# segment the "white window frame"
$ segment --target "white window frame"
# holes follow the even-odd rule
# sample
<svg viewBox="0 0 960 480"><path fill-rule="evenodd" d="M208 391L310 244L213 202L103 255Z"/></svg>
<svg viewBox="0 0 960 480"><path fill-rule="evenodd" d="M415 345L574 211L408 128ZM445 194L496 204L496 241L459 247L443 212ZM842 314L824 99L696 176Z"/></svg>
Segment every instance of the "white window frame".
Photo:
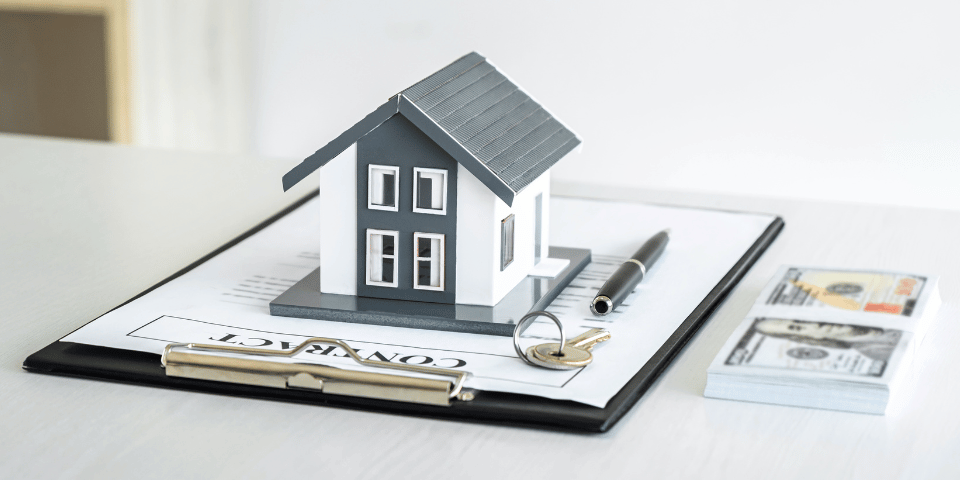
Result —
<svg viewBox="0 0 960 480"><path fill-rule="evenodd" d="M399 211L399 186L400 182L399 167L397 166L378 165L370 164L368 167L368 183L367 187L368 193L368 208L375 210L392 211L396 212ZM373 186L374 180L374 169L379 169L392 171L394 175L394 206L388 206L375 204L373 200L374 194L374 190Z"/></svg>
<svg viewBox="0 0 960 480"><path fill-rule="evenodd" d="M414 232L413 253L414 264L413 273L413 283L414 289L421 290L445 291L445 236L441 234L418 232ZM419 241L422 239L432 240L439 239L439 251L435 252L431 251L432 255L435 255L439 266L439 286L424 286L418 284L419 261L426 260L433 261L433 258L419 257Z"/></svg>
<svg viewBox="0 0 960 480"><path fill-rule="evenodd" d="M447 193L448 175L447 170L441 169L414 167L413 172L413 212L418 213L422 213L438 215L445 215L447 211ZM419 188L418 173L440 174L442 178L441 195L441 209L426 209L417 207L419 192Z"/></svg>
<svg viewBox="0 0 960 480"><path fill-rule="evenodd" d="M367 229L366 234L366 273L365 277L367 285L398 288L398 270L399 260L397 255L399 244L399 232L395 231L372 229ZM385 258L393 258L393 282L376 281L372 279L372 263L374 259L381 262ZM373 235L392 236L394 239L394 255L373 254L371 242Z"/></svg>

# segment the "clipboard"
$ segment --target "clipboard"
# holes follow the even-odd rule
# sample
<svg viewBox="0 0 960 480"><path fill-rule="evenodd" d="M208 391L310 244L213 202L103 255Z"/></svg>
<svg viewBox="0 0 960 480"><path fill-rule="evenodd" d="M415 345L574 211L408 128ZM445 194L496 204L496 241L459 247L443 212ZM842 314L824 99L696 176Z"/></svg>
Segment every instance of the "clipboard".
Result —
<svg viewBox="0 0 960 480"><path fill-rule="evenodd" d="M423 386L423 390L440 391L431 398L446 397L447 401L421 402L401 397L407 393L392 395L376 388L345 391L339 387L326 390L315 383L323 374L301 376L291 383L250 367L232 369L261 376L244 382L226 381L215 372L193 378L171 375L163 365L174 357L168 353L178 349L203 350L195 345L170 345L164 355L61 341L56 341L24 360L23 368L31 372L53 374L213 393L327 406L487 423L590 432L605 432L614 426L647 391L774 240L784 226L783 219L776 217L726 274L653 355L602 409L570 401L552 400L535 396L489 391L460 391L455 378ZM125 305L182 275L278 220L316 196L314 192L219 248L119 306ZM365 382L361 380L342 381L350 389ZM320 341L338 341L334 339L311 339L304 343ZM411 388L401 385L397 389Z"/></svg>

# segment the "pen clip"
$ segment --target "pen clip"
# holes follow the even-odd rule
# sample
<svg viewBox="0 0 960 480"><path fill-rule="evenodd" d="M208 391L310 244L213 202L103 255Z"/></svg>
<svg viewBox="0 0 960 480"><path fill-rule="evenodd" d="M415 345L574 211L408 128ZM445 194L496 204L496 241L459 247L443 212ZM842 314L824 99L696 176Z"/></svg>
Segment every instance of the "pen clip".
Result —
<svg viewBox="0 0 960 480"><path fill-rule="evenodd" d="M450 405L451 400L469 401L473 399L472 392L463 390L463 384L470 373L452 369L417 365L395 364L385 361L364 359L343 340L314 336L290 351L267 351L255 348L187 343L171 343L166 346L161 357L161 363L168 376L172 376L279 388L318 390L325 393L438 405ZM203 354L199 352L227 353L274 358L290 358L317 344L340 347L355 361L364 366L397 370L447 377L451 380L428 379L401 375L348 370L330 366L310 363L283 363L266 360Z"/></svg>

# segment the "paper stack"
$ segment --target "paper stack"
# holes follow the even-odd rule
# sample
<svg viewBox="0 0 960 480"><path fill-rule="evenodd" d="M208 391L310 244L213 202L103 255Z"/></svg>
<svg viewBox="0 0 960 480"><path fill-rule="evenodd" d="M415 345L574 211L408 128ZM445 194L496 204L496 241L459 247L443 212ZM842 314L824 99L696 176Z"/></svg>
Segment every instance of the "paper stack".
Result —
<svg viewBox="0 0 960 480"><path fill-rule="evenodd" d="M784 266L764 289L743 322L733 333L709 367L705 395L709 397L878 414L883 414L907 375L915 348L920 344L939 307L938 277L871 271L850 271Z"/></svg>

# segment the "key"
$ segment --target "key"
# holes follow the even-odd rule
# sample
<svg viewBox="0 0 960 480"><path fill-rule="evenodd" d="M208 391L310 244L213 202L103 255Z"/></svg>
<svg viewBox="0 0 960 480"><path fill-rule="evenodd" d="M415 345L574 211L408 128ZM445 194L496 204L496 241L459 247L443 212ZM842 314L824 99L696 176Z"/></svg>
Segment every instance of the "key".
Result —
<svg viewBox="0 0 960 480"><path fill-rule="evenodd" d="M547 343L529 347L526 352L527 358L537 365L547 368L564 370L580 368L589 364L592 360L592 348L598 343L609 340L612 334L604 329L594 328L567 341L562 350L562 354L558 355L560 348L560 343Z"/></svg>

